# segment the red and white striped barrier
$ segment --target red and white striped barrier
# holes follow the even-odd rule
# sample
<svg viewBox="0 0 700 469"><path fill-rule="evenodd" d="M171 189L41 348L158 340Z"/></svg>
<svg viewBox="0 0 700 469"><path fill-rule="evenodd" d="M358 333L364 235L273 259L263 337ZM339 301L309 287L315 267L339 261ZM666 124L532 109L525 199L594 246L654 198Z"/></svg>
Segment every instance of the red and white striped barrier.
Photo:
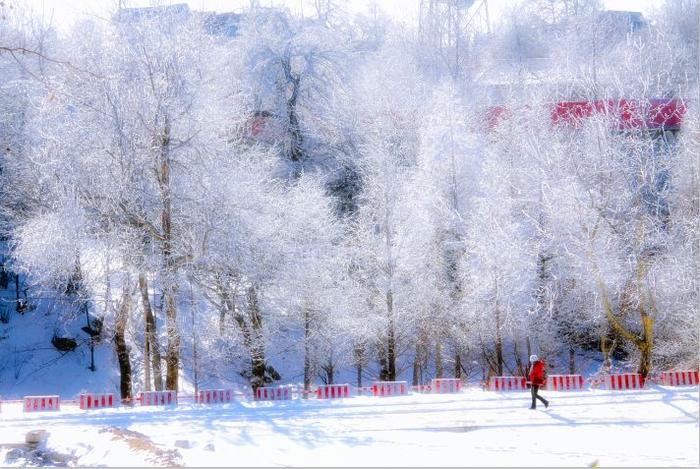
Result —
<svg viewBox="0 0 700 469"><path fill-rule="evenodd" d="M406 381L377 381L372 383L372 392L373 396L377 396L384 397L393 396L408 395L408 387Z"/></svg>
<svg viewBox="0 0 700 469"><path fill-rule="evenodd" d="M24 412L47 411L60 411L60 396L56 395L52 395L50 396L26 396L23 398L24 404L23 408Z"/></svg>
<svg viewBox="0 0 700 469"><path fill-rule="evenodd" d="M644 380L641 374L633 373L626 373L622 374L614 374L603 376L605 389L610 390L642 389L644 386Z"/></svg>
<svg viewBox="0 0 700 469"><path fill-rule="evenodd" d="M292 400L292 389L288 386L278 386L276 387L260 387L256 389L255 396L255 400Z"/></svg>
<svg viewBox="0 0 700 469"><path fill-rule="evenodd" d="M488 385L488 389L494 391L513 391L526 390L526 377L510 376L493 376L489 378Z"/></svg>
<svg viewBox="0 0 700 469"><path fill-rule="evenodd" d="M177 405L177 391L171 390L167 390L165 391L149 391L139 392L137 399L139 401L139 405L144 406L171 405Z"/></svg>
<svg viewBox="0 0 700 469"><path fill-rule="evenodd" d="M209 390L199 390L197 394L195 394L194 399L195 402L201 404L229 403L233 401L233 392L230 390L214 389Z"/></svg>
<svg viewBox="0 0 700 469"><path fill-rule="evenodd" d="M460 392L462 383L460 379L456 378L435 378L431 380L431 384L430 386L432 393L456 393Z"/></svg>
<svg viewBox="0 0 700 469"><path fill-rule="evenodd" d="M699 381L698 370L694 371L669 371L660 373L657 378L657 383L663 385L675 386L684 385L698 385Z"/></svg>
<svg viewBox="0 0 700 469"><path fill-rule="evenodd" d="M316 399L321 399L346 398L349 397L349 384L334 384L330 385L321 385L316 388Z"/></svg>
<svg viewBox="0 0 700 469"><path fill-rule="evenodd" d="M578 375L548 375L547 380L547 390L553 391L584 390L584 379L582 375Z"/></svg>
<svg viewBox="0 0 700 469"><path fill-rule="evenodd" d="M79 408L85 410L116 407L117 399L115 399L114 394L100 394L82 393L79 397Z"/></svg>

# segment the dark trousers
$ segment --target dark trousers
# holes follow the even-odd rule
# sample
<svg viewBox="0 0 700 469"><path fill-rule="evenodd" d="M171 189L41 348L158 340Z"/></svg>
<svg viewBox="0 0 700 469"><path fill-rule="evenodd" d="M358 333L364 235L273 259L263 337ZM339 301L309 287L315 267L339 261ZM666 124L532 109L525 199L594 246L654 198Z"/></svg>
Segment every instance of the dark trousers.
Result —
<svg viewBox="0 0 700 469"><path fill-rule="evenodd" d="M538 395L539 385L534 385L534 383L531 387L532 401L531 408L536 408L536 399L539 399L546 406L548 405L548 401L541 396Z"/></svg>

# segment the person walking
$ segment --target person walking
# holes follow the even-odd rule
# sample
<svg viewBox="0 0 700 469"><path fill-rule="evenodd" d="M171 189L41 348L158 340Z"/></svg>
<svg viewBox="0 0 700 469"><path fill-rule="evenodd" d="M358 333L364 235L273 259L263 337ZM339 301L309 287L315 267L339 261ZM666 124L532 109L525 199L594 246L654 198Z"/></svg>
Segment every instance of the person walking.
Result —
<svg viewBox="0 0 700 469"><path fill-rule="evenodd" d="M537 355L531 355L530 357L531 369L529 374L529 378L531 386L532 403L530 409L536 409L536 400L539 399L545 406L546 409L550 402L537 394L540 387L545 385L546 381L546 374L544 360L538 359Z"/></svg>

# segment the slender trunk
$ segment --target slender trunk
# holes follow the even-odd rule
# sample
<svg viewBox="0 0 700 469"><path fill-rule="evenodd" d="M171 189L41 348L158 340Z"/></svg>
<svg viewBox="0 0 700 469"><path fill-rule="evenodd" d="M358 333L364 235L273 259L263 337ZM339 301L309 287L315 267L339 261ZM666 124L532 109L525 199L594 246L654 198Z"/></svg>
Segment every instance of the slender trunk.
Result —
<svg viewBox="0 0 700 469"><path fill-rule="evenodd" d="M501 328L500 309L497 303L496 305L495 317L496 329L496 340L495 344L496 360L496 369L498 377L503 375L503 347L501 333Z"/></svg>
<svg viewBox="0 0 700 469"><path fill-rule="evenodd" d="M640 352L640 362L638 371L645 379L651 371L652 365L653 333L653 328L654 320L643 310L641 311L642 331L642 338L637 342L637 346Z"/></svg>
<svg viewBox="0 0 700 469"><path fill-rule="evenodd" d="M170 285L164 290L166 313L166 330L168 338L168 342L166 350L166 389L171 390L178 390L179 364L180 338L178 328L176 322L176 308L175 303L177 291L174 285Z"/></svg>
<svg viewBox="0 0 700 469"><path fill-rule="evenodd" d="M150 355L154 388L159 391L163 389L160 348L157 339L157 330L156 323L148 293L148 284L146 274L141 272L139 275L139 287L141 296L142 306L145 318L145 342L148 348L149 355L144 356L146 361ZM146 390L150 390L150 376L147 380L148 384ZM150 367L146 366L148 372Z"/></svg>
<svg viewBox="0 0 700 469"><path fill-rule="evenodd" d="M355 354L356 364L356 371L357 387L362 387L362 372L364 357L364 350L362 345L356 345L354 350Z"/></svg>
<svg viewBox="0 0 700 469"><path fill-rule="evenodd" d="M170 124L166 114L164 121L164 125L160 143L158 179L162 206L161 213L161 223L162 237L160 245L164 263L164 273L163 300L165 305L166 323L166 329L168 340L166 351L166 389L171 390L178 390L180 339L177 323L177 315L176 302L178 290L176 276L176 270L173 248L172 211L172 196L170 184L171 176L170 143Z"/></svg>
<svg viewBox="0 0 700 469"><path fill-rule="evenodd" d="M386 350L383 341L378 344L379 345L378 350L378 358L380 370L380 374L379 378L381 381L385 381L389 380L389 376L387 363Z"/></svg>
<svg viewBox="0 0 700 469"><path fill-rule="evenodd" d="M572 346L569 349L569 373L572 374L576 374L575 367L575 350Z"/></svg>
<svg viewBox="0 0 700 469"><path fill-rule="evenodd" d="M501 332L501 314L499 300L499 292L498 279L495 277L494 282L495 310L495 326L496 338L495 343L496 365L496 371L498 376L503 376L503 348Z"/></svg>
<svg viewBox="0 0 700 469"><path fill-rule="evenodd" d="M326 384L334 384L334 372L335 368L334 364L332 350L330 355L326 364L324 368L324 370L326 373Z"/></svg>
<svg viewBox="0 0 700 469"><path fill-rule="evenodd" d="M131 371L131 367L129 359L129 351L125 339L125 330L131 305L131 298L128 290L128 286L124 285L121 301L116 312L114 340L114 346L118 361L120 373L120 394L122 399L131 399L132 394Z"/></svg>
<svg viewBox="0 0 700 469"><path fill-rule="evenodd" d="M190 282L190 299L191 321L192 334L193 348L193 369L194 389L195 397L198 393L198 377L198 357L197 336L196 311L192 285Z"/></svg>
<svg viewBox="0 0 700 469"><path fill-rule="evenodd" d="M455 368L454 377L458 379L461 379L461 373L462 369L461 360L461 356L459 352L455 352Z"/></svg>
<svg viewBox="0 0 700 469"><path fill-rule="evenodd" d="M416 347L413 364L412 383L413 387L421 384L419 381L420 363L420 344L417 344Z"/></svg>
<svg viewBox="0 0 700 469"><path fill-rule="evenodd" d="M435 349L435 378L443 378L443 369L442 350L442 346L439 335L436 340Z"/></svg>
<svg viewBox="0 0 700 469"><path fill-rule="evenodd" d="M144 314L144 329L143 352L144 380L143 387L144 391L151 391L151 367L150 363L151 357L148 334L148 323Z"/></svg>
<svg viewBox="0 0 700 469"><path fill-rule="evenodd" d="M387 377L389 381L396 381L396 355L395 332L395 325L393 311L393 294L391 290L388 290L386 299L388 319L387 344Z"/></svg>
<svg viewBox="0 0 700 469"><path fill-rule="evenodd" d="M311 383L311 374L310 351L310 332L311 320L309 310L305 307L303 312L304 316L304 378L303 376L304 384L304 390L309 392ZM304 398L308 398L308 393L304 393Z"/></svg>
<svg viewBox="0 0 700 469"><path fill-rule="evenodd" d="M257 292L255 287L251 286L247 291L248 310L251 328L250 346L251 358L251 385L254 391L258 388L266 384L265 375L265 356L264 343L261 330L262 324L257 297Z"/></svg>

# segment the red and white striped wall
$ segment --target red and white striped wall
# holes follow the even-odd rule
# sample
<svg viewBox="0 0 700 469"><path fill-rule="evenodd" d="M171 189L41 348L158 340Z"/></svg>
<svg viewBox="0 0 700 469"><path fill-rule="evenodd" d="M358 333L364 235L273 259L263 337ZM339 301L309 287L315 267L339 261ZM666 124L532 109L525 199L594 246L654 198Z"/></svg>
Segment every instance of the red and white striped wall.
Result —
<svg viewBox="0 0 700 469"><path fill-rule="evenodd" d="M584 379L582 375L575 374L573 375L548 375L547 380L547 390L554 391L583 390L584 388Z"/></svg>
<svg viewBox="0 0 700 469"><path fill-rule="evenodd" d="M644 381L641 374L633 373L626 373L622 374L614 374L603 376L605 389L610 390L642 389L644 386Z"/></svg>
<svg viewBox="0 0 700 469"><path fill-rule="evenodd" d="M345 398L349 397L349 384L333 384L331 385L321 385L316 388L316 399L324 399Z"/></svg>
<svg viewBox="0 0 700 469"><path fill-rule="evenodd" d="M288 386L277 386L275 387L260 387L256 389L255 396L255 400L292 400L292 389Z"/></svg>
<svg viewBox="0 0 700 469"><path fill-rule="evenodd" d="M171 405L177 405L177 392L173 390L167 390L163 391L149 391L139 392L137 398L139 405L144 406Z"/></svg>
<svg viewBox="0 0 700 469"><path fill-rule="evenodd" d="M494 391L513 391L526 390L526 377L510 376L493 376L489 378L488 385L488 389Z"/></svg>
<svg viewBox="0 0 700 469"><path fill-rule="evenodd" d="M196 393L194 397L196 403L204 404L225 403L229 403L233 401L233 393L231 390L215 389L206 389L204 390L199 390L197 394Z"/></svg>
<svg viewBox="0 0 700 469"><path fill-rule="evenodd" d="M377 381L372 383L372 392L373 396L377 396L384 397L393 396L408 395L408 387L406 381Z"/></svg>
<svg viewBox="0 0 700 469"><path fill-rule="evenodd" d="M85 410L107 408L115 407L117 404L117 400L113 394L104 394L84 393L79 394L79 408Z"/></svg>
<svg viewBox="0 0 700 469"><path fill-rule="evenodd" d="M430 387L432 393L456 393L460 392L462 383L460 379L456 378L432 378Z"/></svg>
<svg viewBox="0 0 700 469"><path fill-rule="evenodd" d="M699 381L698 370L693 371L676 371L662 372L657 379L658 384L671 386L688 385L698 385Z"/></svg>
<svg viewBox="0 0 700 469"><path fill-rule="evenodd" d="M47 411L60 411L60 396L56 395L51 395L49 396L25 396L23 399L24 403L23 408L24 412Z"/></svg>

